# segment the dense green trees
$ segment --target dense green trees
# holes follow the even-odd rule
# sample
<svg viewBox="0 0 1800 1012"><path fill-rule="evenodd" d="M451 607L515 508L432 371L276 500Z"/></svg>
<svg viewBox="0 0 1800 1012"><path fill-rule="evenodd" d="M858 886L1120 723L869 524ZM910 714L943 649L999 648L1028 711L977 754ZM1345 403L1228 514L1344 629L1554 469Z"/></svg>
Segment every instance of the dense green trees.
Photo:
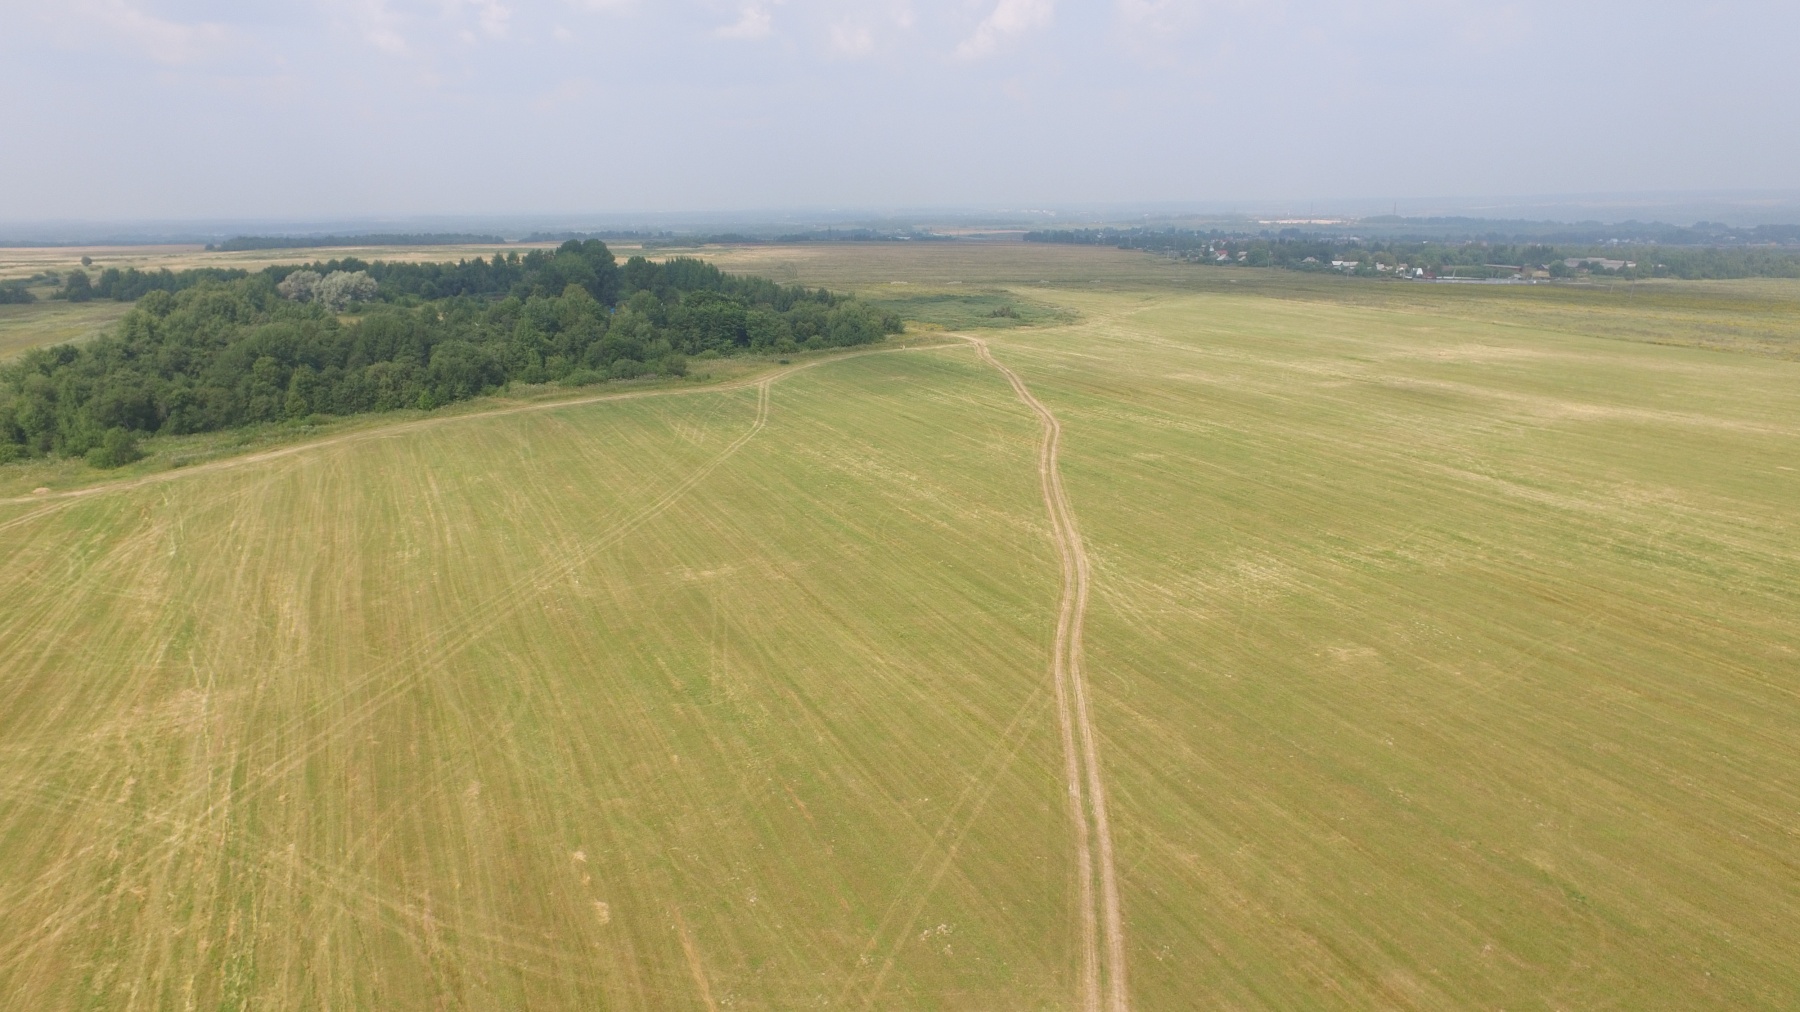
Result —
<svg viewBox="0 0 1800 1012"><path fill-rule="evenodd" d="M54 297L72 302L90 302L95 296L91 280L85 270L77 269L72 271L64 281L60 290Z"/></svg>
<svg viewBox="0 0 1800 1012"><path fill-rule="evenodd" d="M44 454L87 456L97 465L114 466L132 459L137 434L201 432L247 424L410 407L428 408L494 391L513 381L579 384L649 375L682 375L689 356L868 344L900 329L900 322L846 296L722 273L702 260L674 260L662 265L635 257L620 268L602 243L591 241L522 257L454 265L391 265L338 262L305 268L312 276L295 281L302 268L281 268L227 281L201 277L183 291L152 288L112 333L82 345L35 350L0 370L0 461ZM380 300L346 317L319 291L336 274ZM419 292L466 285L478 290L427 300Z"/></svg>
<svg viewBox="0 0 1800 1012"><path fill-rule="evenodd" d="M316 302L333 312L343 312L353 303L368 301L378 293L378 285L366 271L351 272L339 270L323 276L312 270L301 270L290 274L277 284L277 289L284 297L301 302Z"/></svg>
<svg viewBox="0 0 1800 1012"><path fill-rule="evenodd" d="M141 272L135 268L107 268L101 272L93 287L95 297L113 299L117 301L135 301L152 291L176 292L190 288L204 281L228 281L248 277L248 272L241 269L202 268L173 272L166 269L150 272Z"/></svg>

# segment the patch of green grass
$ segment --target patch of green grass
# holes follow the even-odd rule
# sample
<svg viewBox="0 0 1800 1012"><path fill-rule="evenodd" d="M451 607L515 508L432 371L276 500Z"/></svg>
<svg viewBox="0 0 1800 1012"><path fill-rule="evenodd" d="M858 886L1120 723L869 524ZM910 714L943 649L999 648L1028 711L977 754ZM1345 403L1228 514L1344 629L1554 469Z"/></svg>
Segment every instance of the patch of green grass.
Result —
<svg viewBox="0 0 1800 1012"><path fill-rule="evenodd" d="M865 289L860 299L881 310L894 313L909 321L915 321L953 330L978 329L1002 329L1025 326L1072 322L1073 316L1067 309L1003 289L901 291L893 293Z"/></svg>
<svg viewBox="0 0 1800 1012"><path fill-rule="evenodd" d="M41 301L36 303L0 306L0 359L9 358L32 348L84 340L108 329L130 310L130 305L109 301L78 303Z"/></svg>

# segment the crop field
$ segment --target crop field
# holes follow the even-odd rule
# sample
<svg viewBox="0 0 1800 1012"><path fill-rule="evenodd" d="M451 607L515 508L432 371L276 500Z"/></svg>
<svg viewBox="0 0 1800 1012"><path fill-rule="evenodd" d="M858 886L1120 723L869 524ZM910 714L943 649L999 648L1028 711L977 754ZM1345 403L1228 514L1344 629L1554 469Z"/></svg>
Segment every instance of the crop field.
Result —
<svg viewBox="0 0 1800 1012"><path fill-rule="evenodd" d="M853 290L906 310L919 326L870 350L758 364L703 383L382 419L176 470L154 439L144 465L115 475L66 468L38 495L1 476L0 612L0 1008L940 1009L1437 1008L1792 1008L1800 1001L1800 414L1800 287L1792 283L1643 285L1633 290L1436 288L1185 266L1118 250L968 244L706 249L725 268Z"/></svg>

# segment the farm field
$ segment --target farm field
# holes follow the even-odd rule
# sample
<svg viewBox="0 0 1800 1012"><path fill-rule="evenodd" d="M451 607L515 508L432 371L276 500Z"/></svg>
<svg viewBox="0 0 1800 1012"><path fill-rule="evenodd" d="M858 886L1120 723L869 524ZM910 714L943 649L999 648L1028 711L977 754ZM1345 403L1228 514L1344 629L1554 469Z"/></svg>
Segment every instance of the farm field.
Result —
<svg viewBox="0 0 1800 1012"><path fill-rule="evenodd" d="M913 1008L1664 1008L1785 1008L1800 995L1800 516L1800 285L1644 285L1633 291L1387 285L1186 267L1110 249L892 245L700 250L723 266L904 303L922 326L871 351L768 366L726 384L366 428L314 446L0 499L0 1007ZM1092 720L1094 768L1061 725L1071 706Z"/></svg>

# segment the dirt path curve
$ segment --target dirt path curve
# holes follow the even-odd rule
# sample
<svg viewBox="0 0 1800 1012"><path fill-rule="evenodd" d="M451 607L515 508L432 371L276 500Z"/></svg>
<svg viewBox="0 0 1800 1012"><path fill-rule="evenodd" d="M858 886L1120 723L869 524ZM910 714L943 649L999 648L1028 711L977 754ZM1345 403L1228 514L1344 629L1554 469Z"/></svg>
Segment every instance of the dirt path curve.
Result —
<svg viewBox="0 0 1800 1012"><path fill-rule="evenodd" d="M1052 656L1052 667L1077 855L1083 955L1081 1007L1088 1012L1124 1012L1129 1008L1124 933L1105 792L1083 669L1083 631L1091 575L1081 536L1062 482L1058 461L1061 433L1059 420L1030 390L1019 375L993 357L985 340L965 336L985 362L1004 375L1020 400L1037 414L1044 430L1038 459L1043 495L1062 569L1063 589ZM1099 879L1099 905L1094 904L1095 877ZM1102 936L1104 944L1104 963L1099 959Z"/></svg>

